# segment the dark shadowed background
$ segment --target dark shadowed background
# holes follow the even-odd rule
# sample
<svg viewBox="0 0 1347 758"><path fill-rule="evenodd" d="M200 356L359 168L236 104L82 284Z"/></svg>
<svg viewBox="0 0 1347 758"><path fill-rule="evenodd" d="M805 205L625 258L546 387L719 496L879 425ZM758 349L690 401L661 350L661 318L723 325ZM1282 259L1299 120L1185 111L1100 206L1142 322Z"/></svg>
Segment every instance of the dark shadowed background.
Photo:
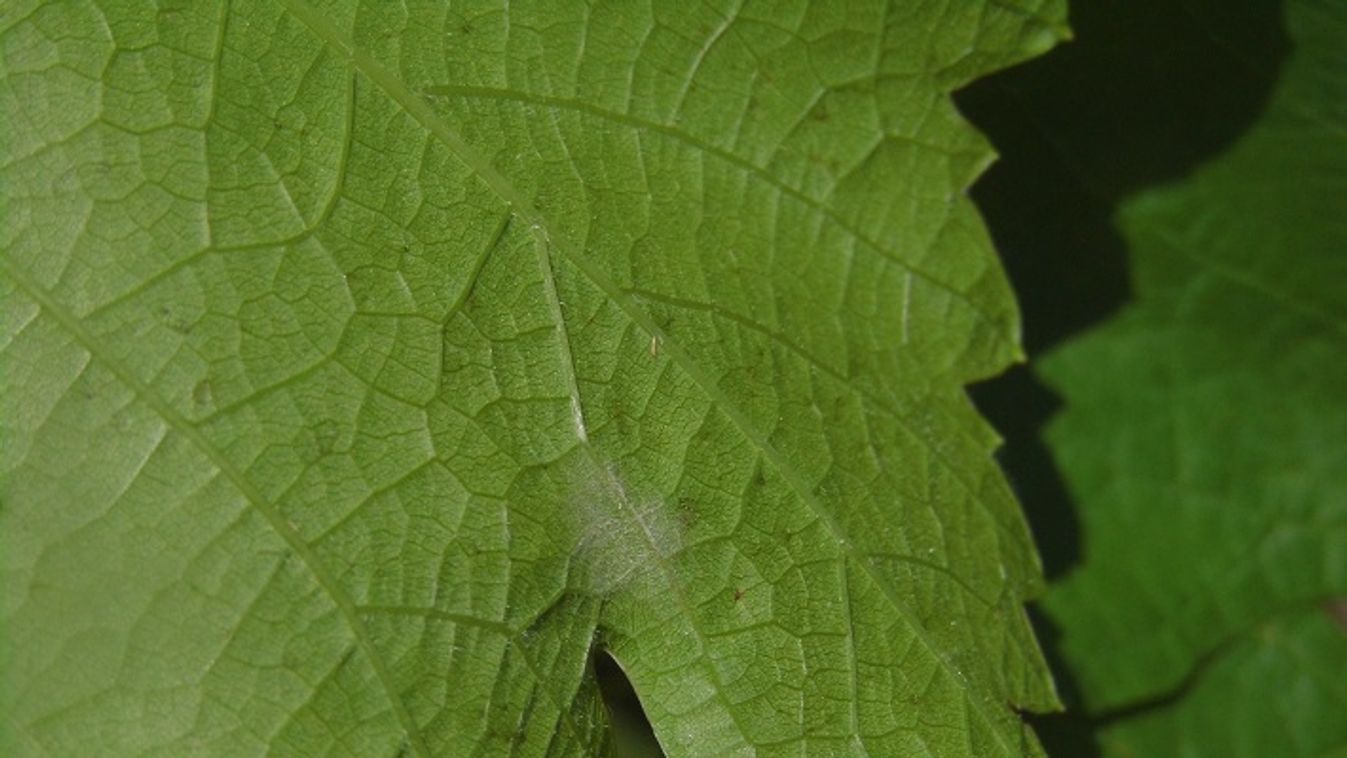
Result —
<svg viewBox="0 0 1347 758"><path fill-rule="evenodd" d="M958 106L993 143L1002 157L972 188L1020 302L1029 363L970 390L975 402L1007 440L999 455L1032 527L1049 581L1066 574L1081 559L1082 547L1076 508L1039 433L1060 401L1033 376L1032 361L1062 342L1108 317L1130 298L1126 247L1111 221L1119 203L1137 191L1182 179L1196 166L1222 152L1250 126L1266 102L1287 51L1280 3L1269 0L1074 0L1070 13L1075 40L1039 58L978 82L956 95ZM1072 675L1055 653L1059 631L1031 608L1031 615L1068 710L1064 715L1029 716L1050 755L1072 758L1099 754L1093 731L1108 721L1171 701L1182 692L1168 693L1126 713L1080 714Z"/></svg>

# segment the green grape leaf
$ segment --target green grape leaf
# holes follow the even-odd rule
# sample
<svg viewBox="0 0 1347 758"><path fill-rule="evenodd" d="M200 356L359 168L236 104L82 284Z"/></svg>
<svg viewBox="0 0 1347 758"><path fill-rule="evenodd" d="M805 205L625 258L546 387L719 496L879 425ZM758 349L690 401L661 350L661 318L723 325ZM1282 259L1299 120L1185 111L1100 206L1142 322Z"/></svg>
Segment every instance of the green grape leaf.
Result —
<svg viewBox="0 0 1347 758"><path fill-rule="evenodd" d="M1347 700L1347 679L1340 674L1347 669L1347 645L1342 644L1344 627L1332 615L1314 607L1296 612L1291 610L1261 624L1255 632L1237 637L1206 665L1181 696L1181 704L1141 709L1103 732L1102 739L1110 754L1128 756L1270 756L1301 755L1329 758L1347 753L1347 741L1343 740L1342 713Z"/></svg>
<svg viewBox="0 0 1347 758"><path fill-rule="evenodd" d="M962 391L1019 356L1017 309L966 189L992 153L950 104L949 92L977 75L1043 51L1065 34L1062 2L503 3L108 2L9 4L0 14L6 135L3 156L3 724L11 754L593 754L609 749L608 722L592 673L594 651L607 650L630 678L669 754L1022 755L1039 749L1016 711L1053 709L1057 698L1021 606L1042 584L1026 525L991 454L998 440Z"/></svg>
<svg viewBox="0 0 1347 758"><path fill-rule="evenodd" d="M1067 345L1042 363L1041 372L1065 396L1065 409L1048 430L1050 445L1082 509L1084 563L1050 590L1045 605L1063 631L1063 650L1089 707L1097 711L1151 704L1144 716L1112 720L1103 742L1123 755L1314 755L1347 741L1347 689L1292 675L1296 670L1329 672L1347 656L1347 636L1319 608L1347 593L1347 228L1347 11L1341 3L1294 0L1285 9L1293 49L1265 111L1232 148L1175 186L1142 192L1127 202L1119 223L1130 244L1137 299L1112 321ZM1270 707L1285 692L1285 707ZM1323 698L1304 696L1319 687Z"/></svg>

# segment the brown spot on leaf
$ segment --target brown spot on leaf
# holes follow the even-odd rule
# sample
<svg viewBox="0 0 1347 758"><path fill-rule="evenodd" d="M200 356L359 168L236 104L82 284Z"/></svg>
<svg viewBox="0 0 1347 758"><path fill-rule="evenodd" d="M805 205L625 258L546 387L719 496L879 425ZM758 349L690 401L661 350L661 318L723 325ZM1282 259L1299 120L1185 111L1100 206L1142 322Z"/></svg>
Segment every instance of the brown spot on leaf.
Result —
<svg viewBox="0 0 1347 758"><path fill-rule="evenodd" d="M1325 612L1344 634L1347 634L1347 597L1339 597L1330 599L1324 602L1323 607Z"/></svg>

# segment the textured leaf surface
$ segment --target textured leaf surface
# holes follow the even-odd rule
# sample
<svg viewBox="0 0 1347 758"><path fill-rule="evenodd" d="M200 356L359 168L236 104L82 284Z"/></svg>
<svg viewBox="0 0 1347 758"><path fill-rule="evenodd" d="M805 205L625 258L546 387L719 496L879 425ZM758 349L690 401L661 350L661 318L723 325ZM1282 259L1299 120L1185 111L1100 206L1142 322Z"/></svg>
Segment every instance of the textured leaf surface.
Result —
<svg viewBox="0 0 1347 758"><path fill-rule="evenodd" d="M1064 631L1065 653L1092 708L1121 706L1175 691L1181 696L1134 728L1124 720L1105 739L1121 755L1313 754L1347 742L1347 691L1321 678L1341 669L1347 637L1316 607L1347 592L1347 219L1347 10L1341 3L1298 0L1287 4L1288 31L1296 46L1264 115L1231 150L1176 187L1140 194L1121 213L1121 225L1131 244L1138 301L1115 320L1049 358L1041 370L1064 394L1067 408L1049 431L1055 454L1083 508L1085 564L1048 595L1047 606Z"/></svg>
<svg viewBox="0 0 1347 758"><path fill-rule="evenodd" d="M965 190L991 153L949 104L948 91L978 74L1047 48L1062 30L1061 3L612 3L562 9L534 4L283 3L17 3L2 11L4 150L4 723L17 753L575 754L601 751L608 733L588 663L597 644L628 671L664 746L675 755L838 753L1012 755L1037 749L1014 709L1050 709L1056 699L1020 605L1040 587L1038 564L1018 510L989 454L997 439L966 402L961 385L997 371L1018 354L1016 308Z"/></svg>

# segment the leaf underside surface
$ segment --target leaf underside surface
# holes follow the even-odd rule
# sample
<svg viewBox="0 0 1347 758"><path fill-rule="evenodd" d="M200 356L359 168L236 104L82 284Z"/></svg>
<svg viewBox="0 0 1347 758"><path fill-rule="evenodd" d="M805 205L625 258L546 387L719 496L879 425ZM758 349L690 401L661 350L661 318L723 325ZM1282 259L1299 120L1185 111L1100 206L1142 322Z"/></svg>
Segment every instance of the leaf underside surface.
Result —
<svg viewBox="0 0 1347 758"><path fill-rule="evenodd" d="M1057 699L1021 606L1041 589L1040 569L1019 510L990 454L998 440L965 399L964 384L996 373L1019 355L1017 310L966 189L992 154L952 107L947 93L975 76L1045 50L1064 33L1061 2L600 3L595 5L238 2L226 3L9 3L0 14L5 122L3 248L3 723L10 754L593 754L606 750L609 730L590 667L594 649L606 649L628 674L669 754L1022 755L1039 749L1015 710L1051 710Z"/></svg>
<svg viewBox="0 0 1347 758"><path fill-rule="evenodd" d="M1082 510L1085 564L1049 591L1045 606L1063 632L1063 652L1091 710L1150 706L1111 723L1100 739L1116 755L1321 755L1347 748L1347 605L1347 259L1347 6L1327 0L1291 0L1285 9L1288 33L1295 46L1265 112L1232 149L1175 186L1138 194L1122 210L1119 223L1130 244L1138 301L1109 323L1050 356L1040 370L1065 398L1066 409L1050 428L1049 441Z"/></svg>

